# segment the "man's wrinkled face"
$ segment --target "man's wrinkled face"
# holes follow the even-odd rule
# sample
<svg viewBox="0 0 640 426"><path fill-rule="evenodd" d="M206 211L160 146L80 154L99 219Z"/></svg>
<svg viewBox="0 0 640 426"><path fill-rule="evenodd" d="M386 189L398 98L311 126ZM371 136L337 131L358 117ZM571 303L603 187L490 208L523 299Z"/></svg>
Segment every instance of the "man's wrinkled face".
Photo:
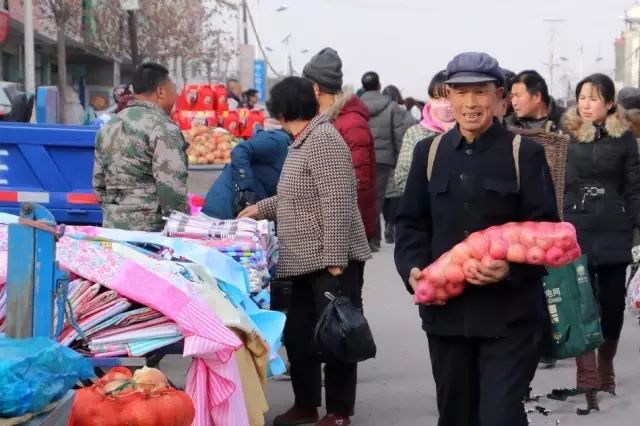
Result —
<svg viewBox="0 0 640 426"><path fill-rule="evenodd" d="M459 125L461 130L470 133L476 133L481 132L487 129L492 125L495 112L498 105L498 99L502 99L502 94L503 88L497 88L495 83L488 82L486 83L462 84L451 85L449 89L449 98L455 119Z"/></svg>
<svg viewBox="0 0 640 426"><path fill-rule="evenodd" d="M542 98L540 94L532 95L528 92L526 85L523 83L514 83L511 90L511 100L514 112L518 118L533 118L539 108Z"/></svg>

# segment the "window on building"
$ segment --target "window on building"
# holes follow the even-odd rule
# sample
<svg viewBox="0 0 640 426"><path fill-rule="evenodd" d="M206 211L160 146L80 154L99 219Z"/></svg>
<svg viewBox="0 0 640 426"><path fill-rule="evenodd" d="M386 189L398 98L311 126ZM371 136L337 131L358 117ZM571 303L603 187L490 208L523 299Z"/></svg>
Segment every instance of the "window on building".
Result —
<svg viewBox="0 0 640 426"><path fill-rule="evenodd" d="M0 9L9 10L9 0L0 0Z"/></svg>

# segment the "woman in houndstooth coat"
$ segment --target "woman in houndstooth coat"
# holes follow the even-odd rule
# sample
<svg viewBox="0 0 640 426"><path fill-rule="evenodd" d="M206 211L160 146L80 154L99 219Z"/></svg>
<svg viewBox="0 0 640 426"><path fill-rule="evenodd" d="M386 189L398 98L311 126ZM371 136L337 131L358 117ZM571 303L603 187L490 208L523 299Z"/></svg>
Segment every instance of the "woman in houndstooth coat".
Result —
<svg viewBox="0 0 640 426"><path fill-rule="evenodd" d="M276 220L281 252L277 275L293 283L290 305L284 334L285 344L291 365L290 370L295 399L294 407L274 420L275 426L318 422L318 408L321 404L321 363L312 349L313 332L318 318L328 303L325 292L347 296L357 307L362 307L362 291L364 263L371 256L368 242L357 203L357 185L349 148L327 116L317 114L318 108L312 84L302 78L290 77L275 86L271 93L270 113L295 137L282 170L276 196L264 200L242 212L240 216ZM318 425L348 425L354 410L357 378L357 365L330 361L326 366L325 381L327 415Z"/></svg>

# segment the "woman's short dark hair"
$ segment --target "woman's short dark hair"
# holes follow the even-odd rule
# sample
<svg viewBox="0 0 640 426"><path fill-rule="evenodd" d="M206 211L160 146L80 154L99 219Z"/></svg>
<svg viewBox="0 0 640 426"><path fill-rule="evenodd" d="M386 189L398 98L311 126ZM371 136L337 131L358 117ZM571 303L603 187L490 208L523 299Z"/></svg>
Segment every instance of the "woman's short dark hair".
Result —
<svg viewBox="0 0 640 426"><path fill-rule="evenodd" d="M446 70L441 70L433 76L429 85L428 90L428 94L431 99L438 99L447 97L447 90L445 82L447 78Z"/></svg>
<svg viewBox="0 0 640 426"><path fill-rule="evenodd" d="M396 86L392 85L388 85L383 89L382 94L391 97L392 100L400 105L404 105L404 100L400 91Z"/></svg>
<svg viewBox="0 0 640 426"><path fill-rule="evenodd" d="M287 77L272 88L270 94L271 99L268 105L269 112L274 118L288 122L299 120L310 120L318 113L318 105L312 83L305 79L300 77Z"/></svg>
<svg viewBox="0 0 640 426"><path fill-rule="evenodd" d="M609 76L600 73L596 73L589 76L579 82L576 88L576 102L579 99L583 86L588 83L594 86L605 103L610 102L614 105L608 110L608 114L612 114L617 111L617 107L615 103L615 95L616 93L615 84Z"/></svg>

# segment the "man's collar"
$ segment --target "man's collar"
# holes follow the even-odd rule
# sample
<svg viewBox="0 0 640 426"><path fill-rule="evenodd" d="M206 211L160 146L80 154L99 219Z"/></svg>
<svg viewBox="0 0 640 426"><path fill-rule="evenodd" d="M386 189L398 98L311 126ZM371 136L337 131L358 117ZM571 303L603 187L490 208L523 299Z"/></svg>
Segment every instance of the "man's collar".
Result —
<svg viewBox="0 0 640 426"><path fill-rule="evenodd" d="M152 109L163 114L163 115L167 115L165 111L158 105L152 102L144 100L138 99L134 99L130 101L129 101L127 105L129 107L130 107L134 106L147 108Z"/></svg>
<svg viewBox="0 0 640 426"><path fill-rule="evenodd" d="M467 144L466 140L460 131L458 123L451 131L455 137L452 139L456 149L461 149L469 145L473 145L474 149L482 151L486 150L493 142L498 137L504 132L504 128L497 119L494 117L492 126L474 140L473 144Z"/></svg>

